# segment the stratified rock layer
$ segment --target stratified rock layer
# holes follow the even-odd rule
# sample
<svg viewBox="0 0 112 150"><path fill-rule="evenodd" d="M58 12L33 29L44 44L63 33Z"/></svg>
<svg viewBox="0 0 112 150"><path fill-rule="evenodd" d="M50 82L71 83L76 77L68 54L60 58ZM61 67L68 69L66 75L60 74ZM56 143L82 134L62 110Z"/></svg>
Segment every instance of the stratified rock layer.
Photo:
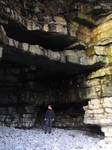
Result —
<svg viewBox="0 0 112 150"><path fill-rule="evenodd" d="M21 124L25 124L24 126L30 127L33 126L36 119L37 110L34 106L44 105L50 103L58 104L63 103L75 102L78 100L89 100L88 106L84 107L85 111L84 122L88 124L95 124L100 126L106 137L111 140L112 136L111 132L112 128L112 79L112 5L111 0L104 1L104 0L99 1L89 0L81 1L74 0L40 1L22 0L24 1L11 0L0 1L0 2L0 57L2 69L1 70L1 87L2 91L1 94L3 98L0 103L3 105L4 99L6 99L6 104L9 106L11 98L6 98L4 98L4 94L8 95L15 96L14 101L17 99L17 104L20 102L25 102L24 110L22 113L18 113L20 108L16 109L12 107L8 112L12 111L14 115L14 112L19 115L18 120L19 125L15 126L22 126ZM5 115L1 115L1 123L8 122L7 119L12 123L12 119L6 117L6 109L0 111ZM16 62L14 66L16 70L11 69L13 65L9 62ZM28 121L27 118L34 121L26 125ZM7 63L8 65L9 72L7 72ZM23 65L18 67L18 63ZM36 91L37 87L41 91ZM7 93L8 86L10 90ZM28 106L26 108L26 101ZM5 85L6 83L6 87L2 87ZM17 88L17 91L13 90ZM30 112L26 111L30 109Z"/></svg>

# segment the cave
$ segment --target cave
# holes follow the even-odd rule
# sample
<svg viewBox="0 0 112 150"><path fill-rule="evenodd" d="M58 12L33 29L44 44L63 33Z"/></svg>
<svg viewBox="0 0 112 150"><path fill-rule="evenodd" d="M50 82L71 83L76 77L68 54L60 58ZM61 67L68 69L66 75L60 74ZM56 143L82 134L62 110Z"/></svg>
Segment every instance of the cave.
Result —
<svg viewBox="0 0 112 150"><path fill-rule="evenodd" d="M19 128L30 128L44 126L44 122L45 112L49 104L51 104L56 113L56 119L53 126L59 128L89 130L92 132L103 132L106 139L112 140L112 91L111 93L112 85L112 10L111 0L83 0L67 0L46 0L42 1L36 0L1 0L0 3L0 125L5 126Z"/></svg>

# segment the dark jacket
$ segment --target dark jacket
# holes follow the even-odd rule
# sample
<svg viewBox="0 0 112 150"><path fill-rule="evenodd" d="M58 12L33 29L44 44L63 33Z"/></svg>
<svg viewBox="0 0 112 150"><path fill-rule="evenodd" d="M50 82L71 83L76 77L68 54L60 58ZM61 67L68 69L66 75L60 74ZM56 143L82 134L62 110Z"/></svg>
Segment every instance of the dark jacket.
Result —
<svg viewBox="0 0 112 150"><path fill-rule="evenodd" d="M52 110L48 109L46 113L46 119L54 119L55 117L55 115L54 110L50 109Z"/></svg>

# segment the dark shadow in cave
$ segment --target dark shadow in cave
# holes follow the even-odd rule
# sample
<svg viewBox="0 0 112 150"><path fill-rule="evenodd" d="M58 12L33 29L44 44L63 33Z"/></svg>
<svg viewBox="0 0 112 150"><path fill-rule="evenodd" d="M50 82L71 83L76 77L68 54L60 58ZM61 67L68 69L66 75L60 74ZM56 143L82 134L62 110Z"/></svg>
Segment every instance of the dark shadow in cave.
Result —
<svg viewBox="0 0 112 150"><path fill-rule="evenodd" d="M101 127L90 125L86 125L83 123L84 115L84 111L82 107L87 105L88 104L88 100L83 100L77 99L77 100L73 102L74 101L67 103L69 102L62 102L57 99L60 102L56 103L52 103L53 108L55 111L56 115L56 119L54 123L53 122L53 127L58 128L77 130L80 130L87 131L87 135L89 133L93 134L94 133L102 134L100 128ZM22 64L10 62L2 60L0 63L0 69L2 70L6 70L6 68L10 71L11 75L15 75L15 76L19 77L19 82L22 83L31 81L36 82L38 83L38 79L40 83L43 82L44 82L48 85L49 85L50 79L45 78L45 80L42 75L41 73L41 81L36 75L35 77L37 78L27 78L27 74L34 75L34 71L30 70L31 69L26 66L25 66ZM29 102L30 103L28 103L20 98L19 101L15 103L8 100L8 103L0 103L1 109L8 108L15 108L20 117L21 115L22 117L22 110L25 114L24 108L31 105L34 106L36 111L37 111L36 116L35 127L40 128L44 128L45 124L44 118L47 107L46 105L39 106ZM12 94L12 100L16 98L14 96L19 97L22 92L22 90L26 90L27 92L33 90L33 92L40 92L42 91L38 91L38 87L35 91L33 88L29 88L27 84L26 83L27 87L23 87L24 83L21 88L21 84L16 87L12 82L7 82L3 74L3 78L1 81L1 92L5 94L7 98L7 93ZM53 78L51 80L53 83L60 81L60 77L59 79L55 78L57 77L55 73ZM15 71L15 73L10 70L10 69L14 67L20 69L21 71L17 73ZM56 89L60 89L59 88L62 83L61 81L61 84L56 85L54 89L56 94ZM67 75L65 78L65 72L63 77L62 75L62 79L66 79L64 80L70 79ZM17 128L25 128L25 126L17 126ZM7 121L5 125L10 126L10 122L8 125ZM12 112L11 116L15 118L15 117ZM66 86L66 84L63 84L62 88ZM76 85L74 83L73 85L74 89ZM70 125L74 122L74 126ZM53 87L54 86L50 86L51 90ZM57 72L59 76L59 72L57 70ZM27 71L27 72L25 71L26 69ZM38 74L38 69L37 72ZM68 88L68 83L67 86ZM29 69L29 73L28 71ZM11 86L12 84L12 88Z"/></svg>
<svg viewBox="0 0 112 150"><path fill-rule="evenodd" d="M28 43L32 45L38 45L43 47L47 49L50 49L54 51L61 51L65 49L67 47L73 44L74 43L76 43L76 46L80 45L80 48L83 49L84 49L84 46L80 44L76 37L73 37L69 35L66 35L54 32L47 32L40 30L34 30L32 31L28 30L23 26L18 24L13 21L9 20L8 23L9 24L3 24L3 26L6 32L8 37L12 38L20 42L23 42Z"/></svg>

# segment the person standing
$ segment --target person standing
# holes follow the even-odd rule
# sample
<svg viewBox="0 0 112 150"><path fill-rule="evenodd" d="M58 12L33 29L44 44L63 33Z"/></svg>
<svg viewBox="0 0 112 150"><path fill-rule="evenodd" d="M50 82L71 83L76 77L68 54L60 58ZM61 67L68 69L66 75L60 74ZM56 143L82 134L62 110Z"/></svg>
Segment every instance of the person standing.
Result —
<svg viewBox="0 0 112 150"><path fill-rule="evenodd" d="M48 129L48 124L49 126L49 135L51 133L52 123L53 120L54 122L55 116L54 110L53 110L51 105L48 105L48 110L46 111L46 115L44 120L46 121L45 131L45 135L47 133Z"/></svg>

